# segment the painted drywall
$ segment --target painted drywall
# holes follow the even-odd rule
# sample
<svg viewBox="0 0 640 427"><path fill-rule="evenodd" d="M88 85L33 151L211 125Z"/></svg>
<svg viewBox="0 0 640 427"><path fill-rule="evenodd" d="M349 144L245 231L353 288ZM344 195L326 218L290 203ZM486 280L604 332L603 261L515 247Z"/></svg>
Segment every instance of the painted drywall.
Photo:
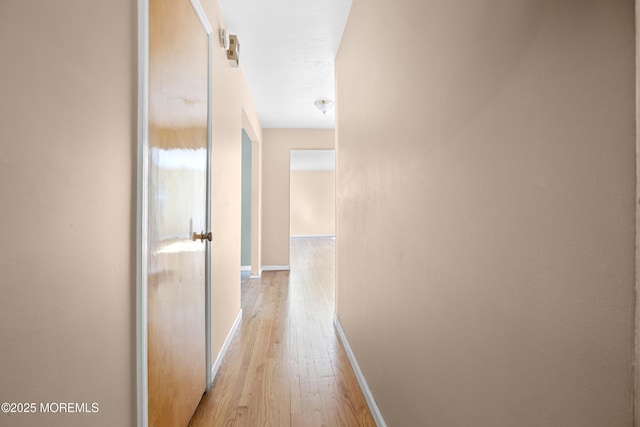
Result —
<svg viewBox="0 0 640 427"><path fill-rule="evenodd" d="M330 150L290 150L290 170L295 171L335 171L335 149Z"/></svg>
<svg viewBox="0 0 640 427"><path fill-rule="evenodd" d="M235 68L230 67L223 49L214 44L213 51L213 105L212 196L212 231L213 235L212 252L212 355L217 355L240 310L240 275L238 270L241 263L241 205L242 129L245 129L248 135L255 144L260 144L262 140L262 129L243 72L242 66ZM214 30L214 34L226 26L216 0L207 0L202 3Z"/></svg>
<svg viewBox="0 0 640 427"><path fill-rule="evenodd" d="M241 205L241 266L251 266L251 206L252 196L251 192L252 182L252 143L245 131L243 129L242 134L242 154Z"/></svg>
<svg viewBox="0 0 640 427"><path fill-rule="evenodd" d="M333 149L335 145L335 131L331 129L277 129L267 128L263 130L262 173L262 266L289 266L290 210L289 206L290 194L290 186L289 182L290 172L290 150L295 149Z"/></svg>
<svg viewBox="0 0 640 427"><path fill-rule="evenodd" d="M462 2L355 0L336 61L337 95L337 314L388 425L481 426L627 426L633 423L634 251L635 217L634 4L629 1L466 1Z"/></svg>
<svg viewBox="0 0 640 427"><path fill-rule="evenodd" d="M4 294L0 301L0 401L5 402L59 402L98 403L100 412L88 414L0 414L0 424L16 426L136 425L136 326L135 322L137 87L137 3L122 0L81 3L68 1L28 3L10 0L0 5L0 53L3 57L0 111L0 195L2 199L0 277ZM212 352L216 356L240 309L240 285L237 267L240 263L240 236L241 130L243 126L259 145L263 134L242 70L229 68L222 48L214 50L213 166L213 329ZM202 1L216 32L223 24L216 0Z"/></svg>
<svg viewBox="0 0 640 427"><path fill-rule="evenodd" d="M0 253L0 402L35 403L38 414L0 413L0 426L133 426L136 422L135 268L137 55L136 2L118 0L79 2L66 0L25 2L5 0L0 7L0 54L2 58L0 114ZM42 413L40 403L88 403L83 409L97 413Z"/></svg>
<svg viewBox="0 0 640 427"><path fill-rule="evenodd" d="M291 171L290 180L290 236L323 236L335 234L335 171Z"/></svg>

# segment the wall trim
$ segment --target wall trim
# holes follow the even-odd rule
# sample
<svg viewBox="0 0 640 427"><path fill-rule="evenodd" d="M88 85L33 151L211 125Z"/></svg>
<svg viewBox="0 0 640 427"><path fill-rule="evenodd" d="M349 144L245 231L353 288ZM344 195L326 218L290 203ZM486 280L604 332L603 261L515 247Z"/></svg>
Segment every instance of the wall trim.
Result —
<svg viewBox="0 0 640 427"><path fill-rule="evenodd" d="M378 427L387 427L380 410L361 370L354 354L350 346L336 313L334 313L334 325L347 354L349 360L369 408L375 422Z"/></svg>
<svg viewBox="0 0 640 427"><path fill-rule="evenodd" d="M137 5L137 85L137 137L136 184L136 395L136 418L138 427L148 427L148 350L147 271L148 262L147 255L148 205L147 189L145 184L148 178L148 126L149 44L149 19L148 0L138 0Z"/></svg>
<svg viewBox="0 0 640 427"><path fill-rule="evenodd" d="M241 271L251 271L251 267L250 265L248 266L241 266Z"/></svg>
<svg viewBox="0 0 640 427"><path fill-rule="evenodd" d="M242 320L243 312L241 308L231 328L228 333L215 361L211 368L211 377L212 385L221 366L224 356L225 356L232 341Z"/></svg>
<svg viewBox="0 0 640 427"><path fill-rule="evenodd" d="M288 265L270 265L268 266L263 266L261 269L261 273L265 271L286 271L290 270L290 266Z"/></svg>
<svg viewBox="0 0 640 427"><path fill-rule="evenodd" d="M207 35L211 35L213 33L213 29L203 8L199 0L189 0L196 14L199 19L202 26Z"/></svg>

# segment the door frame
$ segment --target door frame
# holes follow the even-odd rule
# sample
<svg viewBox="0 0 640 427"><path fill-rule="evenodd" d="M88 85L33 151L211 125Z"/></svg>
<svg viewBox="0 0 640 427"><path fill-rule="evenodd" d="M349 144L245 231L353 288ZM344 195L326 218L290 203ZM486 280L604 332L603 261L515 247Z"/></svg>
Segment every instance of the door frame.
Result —
<svg viewBox="0 0 640 427"><path fill-rule="evenodd" d="M149 60L149 0L137 0L138 48L137 134L136 215L136 372L137 394L137 427L148 427L148 260L147 254L148 246L148 190L146 185L148 176ZM212 69L213 29L199 0L189 0L207 36L208 61L207 70L207 152L206 212L205 217L207 230L211 232L212 114ZM211 362L212 358L211 349L211 244L206 244L205 256L205 366L206 390L209 391L212 383Z"/></svg>
<svg viewBox="0 0 640 427"><path fill-rule="evenodd" d="M254 203L254 161L253 157L254 153L254 142L244 126L241 129L241 173L242 177L241 182L241 198L242 202L241 211L241 242L240 246L241 250L241 268L249 267L249 275L253 277L254 265L254 238L255 232L253 229L253 214L255 210ZM248 237L249 251L249 265L243 263L243 255L246 249L245 247L246 235L245 222L246 214L244 202L246 194L245 190L247 184L245 181L247 169L246 165L245 138L245 134L249 144L249 148L248 153L250 160L248 167L248 171L251 176L248 184L249 200L250 208L248 213L249 221L249 233Z"/></svg>

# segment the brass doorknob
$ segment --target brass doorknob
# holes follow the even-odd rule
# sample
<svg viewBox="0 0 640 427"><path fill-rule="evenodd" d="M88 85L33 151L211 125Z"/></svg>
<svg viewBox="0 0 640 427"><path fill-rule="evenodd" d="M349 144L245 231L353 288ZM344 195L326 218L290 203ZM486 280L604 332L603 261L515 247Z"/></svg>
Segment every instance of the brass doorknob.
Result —
<svg viewBox="0 0 640 427"><path fill-rule="evenodd" d="M205 233L204 231L200 233L193 233L193 238L192 238L194 241L199 239L202 241L209 240L207 241L212 241L212 234L211 232L207 232Z"/></svg>

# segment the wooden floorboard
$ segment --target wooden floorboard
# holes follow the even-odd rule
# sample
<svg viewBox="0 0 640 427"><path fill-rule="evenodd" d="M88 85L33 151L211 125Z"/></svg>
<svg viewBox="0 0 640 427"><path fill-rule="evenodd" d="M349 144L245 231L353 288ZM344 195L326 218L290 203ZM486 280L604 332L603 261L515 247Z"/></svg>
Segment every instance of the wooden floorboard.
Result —
<svg viewBox="0 0 640 427"><path fill-rule="evenodd" d="M190 423L189 427L220 426L305 426L376 426L333 325L335 240L329 238L294 238L291 242L291 272L264 272L260 279L246 279L242 281L242 297L243 319L222 363L210 392L205 394Z"/></svg>

